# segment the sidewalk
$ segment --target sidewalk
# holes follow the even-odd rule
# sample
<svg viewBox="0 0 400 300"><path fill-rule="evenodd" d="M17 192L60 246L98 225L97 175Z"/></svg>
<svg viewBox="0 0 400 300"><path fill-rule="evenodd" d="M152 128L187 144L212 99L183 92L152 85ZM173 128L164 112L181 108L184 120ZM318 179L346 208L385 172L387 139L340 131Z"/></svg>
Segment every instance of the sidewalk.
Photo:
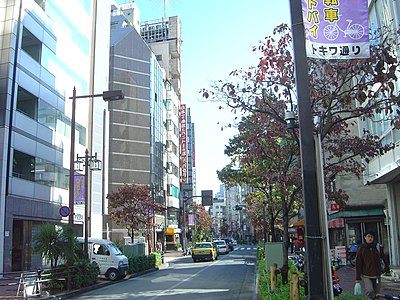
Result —
<svg viewBox="0 0 400 300"><path fill-rule="evenodd" d="M342 294L347 293L354 294L355 276L355 268L348 266L342 266L338 271L337 269L337 274L339 278L339 282L343 290ZM394 295L396 296L400 294L400 282L396 282L393 277L387 276L382 276L382 284L381 293L390 295Z"/></svg>

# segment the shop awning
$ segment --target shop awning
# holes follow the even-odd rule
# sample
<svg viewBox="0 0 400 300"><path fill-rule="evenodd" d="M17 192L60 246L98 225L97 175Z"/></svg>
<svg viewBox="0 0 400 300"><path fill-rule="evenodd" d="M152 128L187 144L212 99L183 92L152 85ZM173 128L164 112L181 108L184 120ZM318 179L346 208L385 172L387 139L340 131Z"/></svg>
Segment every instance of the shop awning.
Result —
<svg viewBox="0 0 400 300"><path fill-rule="evenodd" d="M342 218L335 218L337 219L329 220L328 223L328 228L343 228L344 226L344 219Z"/></svg>
<svg viewBox="0 0 400 300"><path fill-rule="evenodd" d="M342 211L328 215L328 218L332 220L340 217L347 218L361 217L378 216L384 216L383 208L370 208L372 209L346 210Z"/></svg>
<svg viewBox="0 0 400 300"><path fill-rule="evenodd" d="M300 220L295 223L290 226L292 227L304 227L304 219L302 219Z"/></svg>

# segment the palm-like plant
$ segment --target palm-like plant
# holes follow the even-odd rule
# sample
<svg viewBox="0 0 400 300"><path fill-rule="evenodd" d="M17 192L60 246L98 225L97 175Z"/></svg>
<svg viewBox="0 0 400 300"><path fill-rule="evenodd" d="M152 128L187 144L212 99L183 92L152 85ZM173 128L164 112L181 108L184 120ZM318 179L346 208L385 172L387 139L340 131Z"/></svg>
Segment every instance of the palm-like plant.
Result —
<svg viewBox="0 0 400 300"><path fill-rule="evenodd" d="M76 238L76 233L72 228L67 226L54 223L45 223L39 228L39 232L37 234L33 239L33 251L42 255L46 260L50 262L52 268L56 268L60 259L65 259L67 264L71 264L76 260L77 256L77 252L79 245Z"/></svg>

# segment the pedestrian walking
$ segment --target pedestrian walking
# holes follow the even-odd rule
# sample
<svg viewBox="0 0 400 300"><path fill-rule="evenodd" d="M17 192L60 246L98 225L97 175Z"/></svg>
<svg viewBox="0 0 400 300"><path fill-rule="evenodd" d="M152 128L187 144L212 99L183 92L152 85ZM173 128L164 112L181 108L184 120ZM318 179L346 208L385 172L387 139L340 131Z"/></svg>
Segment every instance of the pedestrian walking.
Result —
<svg viewBox="0 0 400 300"><path fill-rule="evenodd" d="M384 255L383 250L381 246L375 242L375 233L371 231L365 233L364 238L365 242L359 246L357 251L356 258L356 280L355 291L361 291L360 283L363 282L365 289L365 293L368 298L375 299L377 294L379 294L381 285L381 277L382 271L389 273L389 266L387 261ZM382 270L381 259L383 260L384 264L384 270Z"/></svg>

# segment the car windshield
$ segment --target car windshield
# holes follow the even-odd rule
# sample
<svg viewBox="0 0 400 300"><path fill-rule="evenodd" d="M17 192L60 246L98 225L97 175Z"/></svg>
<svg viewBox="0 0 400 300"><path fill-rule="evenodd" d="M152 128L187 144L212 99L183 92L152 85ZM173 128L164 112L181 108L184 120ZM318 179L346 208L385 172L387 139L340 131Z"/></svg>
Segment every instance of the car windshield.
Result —
<svg viewBox="0 0 400 300"><path fill-rule="evenodd" d="M202 243L201 244L197 244L196 243L195 248L211 248L211 245L207 243Z"/></svg>
<svg viewBox="0 0 400 300"><path fill-rule="evenodd" d="M227 244L223 241L216 241L215 244L220 245L224 245Z"/></svg>
<svg viewBox="0 0 400 300"><path fill-rule="evenodd" d="M108 244L107 246L110 251L115 255L123 255L123 253L121 251L116 245L112 244Z"/></svg>

